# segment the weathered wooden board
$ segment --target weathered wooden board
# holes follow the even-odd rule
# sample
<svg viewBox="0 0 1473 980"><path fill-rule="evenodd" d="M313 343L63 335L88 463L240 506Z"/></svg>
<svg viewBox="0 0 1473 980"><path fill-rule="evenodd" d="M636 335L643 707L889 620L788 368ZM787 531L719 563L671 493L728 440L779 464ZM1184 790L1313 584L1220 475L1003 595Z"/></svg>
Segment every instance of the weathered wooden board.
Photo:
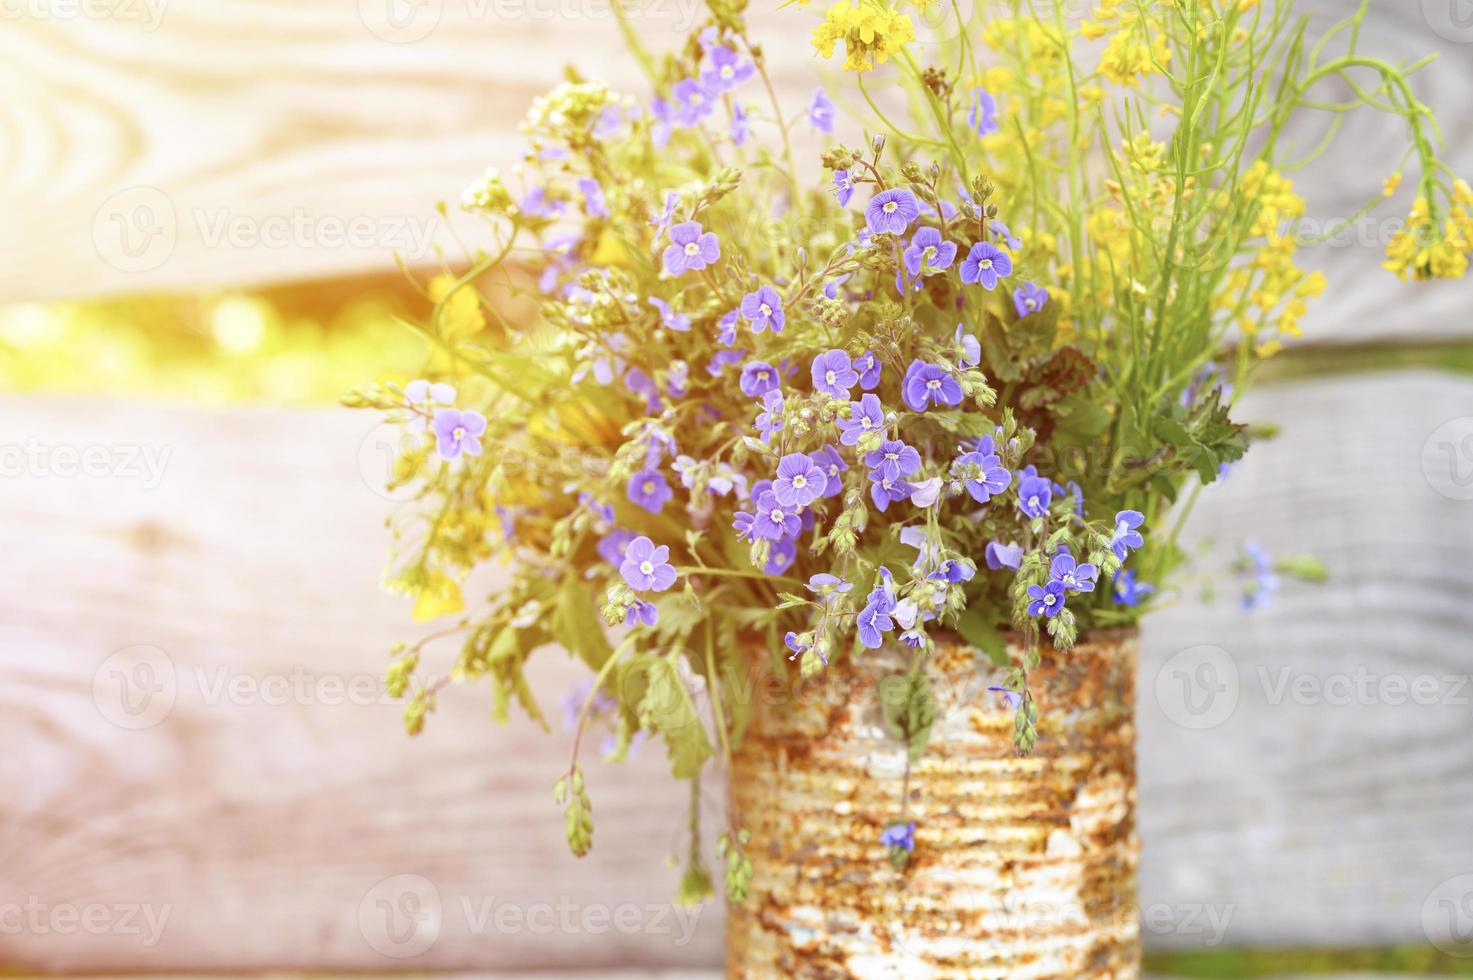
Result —
<svg viewBox="0 0 1473 980"><path fill-rule="evenodd" d="M1251 535L1273 553L1315 552L1329 565L1333 579L1322 586L1286 586L1280 602L1246 616L1230 594L1206 608L1186 602L1151 621L1141 671L1141 827L1145 844L1143 878L1147 901L1234 906L1229 938L1235 944L1335 943L1364 945L1421 938L1424 912L1432 927L1447 928L1442 900L1473 894L1473 877L1437 891L1446 879L1473 872L1473 842L1467 832L1473 813L1473 605L1473 382L1411 372L1270 388L1253 394L1248 414L1284 423L1282 438L1255 448L1220 488L1203 495L1192 535L1217 537L1219 550ZM1166 934L1164 944L1192 945L1190 935Z"/></svg>
<svg viewBox="0 0 1473 980"><path fill-rule="evenodd" d="M627 768L591 767L597 847L582 863L567 856L549 786L566 761L567 737L491 723L484 690L452 690L420 740L408 740L376 683L390 641L417 635L404 604L377 591L387 502L369 488L383 464L369 418L344 411L200 410L110 401L0 398L0 446L36 444L50 455L0 458L0 546L6 555L0 617L0 963L45 970L201 971L713 966L719 963L720 909L671 910L685 798L666 778L662 751L642 751ZM1472 671L1473 500L1473 452L1473 381L1399 373L1261 391L1250 413L1286 422L1285 436L1260 448L1201 503L1195 533L1227 540L1254 533L1269 549L1318 551L1336 575L1325 587L1287 587L1275 606L1244 618L1229 599L1210 609L1186 602L1150 624L1140 690L1142 879L1147 945L1365 943L1422 940L1424 911L1445 879L1472 871L1473 711L1453 685ZM1337 678L1363 668L1378 677L1437 678L1434 702L1335 704ZM550 708L581 672L563 653L547 650L533 677ZM1324 696L1271 703L1281 667ZM1233 666L1240 681L1230 715L1206 697ZM1222 649L1190 663L1177 654L1204 645ZM13 925L30 902L40 917Z"/></svg>
<svg viewBox="0 0 1473 980"><path fill-rule="evenodd" d="M15 5L0 36L0 132L4 133L0 167L0 300L265 283L390 268L395 251L413 262L433 261L430 242L454 243L433 211L436 200L451 200L489 164L513 164L522 144L515 127L533 96L558 80L566 60L633 93L644 90L634 62L624 53L605 0L74 0L30 0ZM1466 334L1468 292L1460 284L1390 289L1377 272L1380 250L1406 209L1400 198L1314 257L1330 270L1335 289L1305 324L1312 337L1343 339L1395 334ZM1410 62L1437 51L1443 57L1420 78L1417 91L1442 112L1452 163L1473 174L1473 116L1467 79L1473 72L1473 34L1451 0L1377 0L1364 42L1383 55ZM1318 228L1350 218L1401 160L1407 142L1393 119L1370 113L1349 124L1331 153L1299 177ZM821 76L807 38L815 13L757 3L751 15L787 105L801 108ZM641 0L635 18L655 50L672 46L700 18L698 0ZM1343 0L1300 0L1323 26L1347 12ZM1320 120L1306 119L1301 138L1307 149L1317 136ZM1070 4L1070 16L1086 14L1089 5Z"/></svg>

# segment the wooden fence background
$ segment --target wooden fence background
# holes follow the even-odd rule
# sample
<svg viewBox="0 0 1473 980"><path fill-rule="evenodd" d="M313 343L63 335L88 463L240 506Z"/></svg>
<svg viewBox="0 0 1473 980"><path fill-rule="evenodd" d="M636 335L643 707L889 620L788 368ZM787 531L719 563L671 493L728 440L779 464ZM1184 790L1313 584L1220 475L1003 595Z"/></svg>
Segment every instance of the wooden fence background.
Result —
<svg viewBox="0 0 1473 980"><path fill-rule="evenodd" d="M48 461L0 481L0 746L0 963L51 971L340 970L643 966L690 970L718 963L721 909L671 910L684 801L657 751L591 774L597 848L583 863L567 857L549 786L565 759L566 736L491 724L484 690L452 690L420 740L408 741L378 683L389 642L415 636L405 605L376 588L384 548L381 439L366 416L341 411L221 410L96 399L0 396L0 447L41 445ZM1273 551L1318 553L1335 576L1322 588L1290 586L1272 607L1245 617L1227 594L1210 606L1185 600L1150 623L1140 682L1142 894L1148 946L1421 943L1473 893L1473 734L1473 378L1403 371L1280 383L1250 396L1248 413L1286 426L1203 499L1193 530L1213 568L1248 534ZM379 268L429 226L419 225L486 165L515 158L514 122L567 58L632 88L635 77L593 4L513 17L492 3L426 0L389 22L380 3L118 0L105 18L36 2L1 31L0 300L24 300L148 289L248 285ZM1341 246L1320 250L1334 287L1308 324L1312 339L1339 343L1470 336L1467 284L1411 291L1374 268L1395 213L1388 209ZM1454 161L1473 174L1473 24L1454 0L1379 0L1366 44L1408 59L1439 50L1418 89L1442 111ZM1339 150L1300 176L1316 219L1345 218L1400 160L1401 135L1382 117L1348 126ZM784 91L804 100L818 78L793 12L757 14ZM551 703L581 675L566 656L547 650L533 680ZM671 0L648 25L673 37L690 21ZM365 243L343 244L328 225L367 221ZM67 448L95 464L68 476ZM1324 22L1341 3L1302 4Z"/></svg>

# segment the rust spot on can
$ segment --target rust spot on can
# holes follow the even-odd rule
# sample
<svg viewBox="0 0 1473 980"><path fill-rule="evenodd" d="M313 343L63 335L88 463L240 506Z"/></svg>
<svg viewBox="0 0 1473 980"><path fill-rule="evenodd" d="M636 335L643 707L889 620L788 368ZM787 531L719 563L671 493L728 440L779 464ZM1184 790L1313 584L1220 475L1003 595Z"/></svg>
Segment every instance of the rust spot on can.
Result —
<svg viewBox="0 0 1473 980"><path fill-rule="evenodd" d="M1066 654L1049 653L1030 679L1039 712L1039 739L1033 754L1019 758L1012 745L1012 711L988 686L1001 683L1005 673L955 638L942 639L926 664L938 710L929 746L911 773L908 817L917 823L915 850L903 871L892 867L878 835L900 812L906 748L884 732L876 684L907 667L909 651L887 649L844 658L782 699L755 699L748 728L734 758L730 795L737 823L750 831L753 873L747 902L727 916L727 975L740 978L1126 978L1139 976L1134 688L1138 643L1136 631L1099 631Z"/></svg>

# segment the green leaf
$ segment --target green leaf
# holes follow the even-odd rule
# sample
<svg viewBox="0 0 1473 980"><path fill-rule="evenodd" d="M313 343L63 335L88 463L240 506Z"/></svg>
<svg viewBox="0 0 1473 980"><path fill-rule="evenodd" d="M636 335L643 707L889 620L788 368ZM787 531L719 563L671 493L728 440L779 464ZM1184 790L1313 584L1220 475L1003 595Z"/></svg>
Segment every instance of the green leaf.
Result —
<svg viewBox="0 0 1473 980"><path fill-rule="evenodd" d="M569 574L564 580L558 592L556 604L551 616L549 627L556 640L590 667L597 671L613 652L602 628L599 612L588 584Z"/></svg>
<svg viewBox="0 0 1473 980"><path fill-rule="evenodd" d="M996 628L991 619L974 607L968 607L959 614L956 625L957 630L966 641L985 655L997 666L1008 667L1011 663L1006 643L1002 635Z"/></svg>
<svg viewBox="0 0 1473 980"><path fill-rule="evenodd" d="M911 764L918 762L929 740L931 729L936 717L935 703L930 690L929 681L924 671L919 670L904 674L891 675L882 679L877 688L885 729L890 736L906 742Z"/></svg>
<svg viewBox="0 0 1473 980"><path fill-rule="evenodd" d="M641 728L658 733L664 738L674 777L682 779L695 778L713 751L709 738L681 678L674 659L678 654L649 661L646 672L646 688L638 708Z"/></svg>

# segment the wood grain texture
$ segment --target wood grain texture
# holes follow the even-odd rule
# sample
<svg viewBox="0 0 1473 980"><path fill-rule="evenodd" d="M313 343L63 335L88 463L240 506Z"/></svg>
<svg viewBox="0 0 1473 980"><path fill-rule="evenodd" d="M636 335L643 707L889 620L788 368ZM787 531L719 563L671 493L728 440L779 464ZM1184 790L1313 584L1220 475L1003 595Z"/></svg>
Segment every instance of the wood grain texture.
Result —
<svg viewBox="0 0 1473 980"><path fill-rule="evenodd" d="M408 740L375 683L391 641L416 635L403 603L376 590L388 504L364 482L381 463L366 416L339 411L199 410L108 401L0 398L0 445L104 447L118 463L110 477L58 477L59 460L0 481L0 545L8 557L0 608L0 912L0 964L56 971L170 971L710 967L720 964L721 909L679 914L667 907L678 874L664 860L681 849L685 794L667 779L662 751L641 752L626 768L589 767L597 824L595 852L581 863L567 856L549 786L566 761L567 739L518 721L505 730L490 722L484 689L451 690L420 740ZM1473 381L1435 375L1400 374L1262 390L1247 408L1289 426L1203 499L1193 535L1227 542L1252 532L1271 550L1318 551L1335 575L1325 587L1287 586L1273 607L1246 618L1227 600L1209 608L1186 602L1148 624L1139 691L1143 908L1162 918L1141 930L1147 947L1204 945L1215 914L1225 943L1361 944L1421 940L1423 903L1443 879L1473 870L1467 815L1473 811L1473 712L1466 703L1273 703L1257 671L1285 667L1314 683L1364 668L1379 676L1465 678L1473 668L1467 637L1473 628L1473 503L1438 495L1424 477L1422 448L1445 421L1473 416ZM1173 685L1189 664L1171 657L1203 644L1224 650L1241 681L1231 714L1202 730ZM533 680L550 708L582 671L558 650L537 658ZM170 452L156 487L120 466L132 446ZM96 906L107 928L91 934L49 916ZM35 899L45 917L17 930L11 909ZM139 914L169 914L151 946Z"/></svg>
<svg viewBox="0 0 1473 980"><path fill-rule="evenodd" d="M1441 882L1473 871L1473 842L1466 833L1473 808L1473 688L1473 649L1467 641L1473 626L1473 440L1473 381L1436 374L1410 372L1260 389L1245 406L1246 417L1281 421L1284 435L1254 448L1221 487L1204 492L1190 538L1217 541L1203 562L1219 568L1239 540L1255 536L1271 553L1315 552L1330 567L1331 581L1319 586L1287 584L1272 606L1245 616L1230 593L1211 606L1187 601L1148 622L1140 691L1142 886L1146 902L1233 910L1227 941L1236 945L1305 943L1359 945L1425 940L1421 914ZM1201 937L1169 932L1154 937L1161 945L1197 945Z"/></svg>
<svg viewBox="0 0 1473 980"><path fill-rule="evenodd" d="M433 261L429 242L454 243L432 208L457 196L488 165L514 164L522 144L515 128L532 97L560 79L564 62L574 57L582 71L636 94L644 89L602 0L89 0L100 15L64 16L83 0L19 0L0 37L0 214L0 300L258 284L391 268L396 250L413 262ZM1470 331L1466 285L1394 286L1378 273L1379 252L1405 210L1407 192L1361 224L1341 244L1322 246L1310 259L1328 268L1334 287L1305 324L1310 337L1349 340L1388 335L1464 335ZM1381 55L1410 62L1435 52L1442 58L1418 77L1417 91L1442 112L1452 165L1473 174L1473 116L1466 79L1473 73L1473 31L1461 23L1456 0L1376 0L1364 43ZM1406 139L1389 117L1365 113L1347 126L1329 155L1297 176L1319 228L1350 217L1401 162ZM807 37L812 15L759 3L751 14L785 102L796 110L822 77ZM635 10L654 51L674 46L700 15L696 0L643 0ZM1344 15L1342 0L1300 0L1321 27ZM1297 132L1302 148L1313 146L1323 121L1310 117Z"/></svg>

